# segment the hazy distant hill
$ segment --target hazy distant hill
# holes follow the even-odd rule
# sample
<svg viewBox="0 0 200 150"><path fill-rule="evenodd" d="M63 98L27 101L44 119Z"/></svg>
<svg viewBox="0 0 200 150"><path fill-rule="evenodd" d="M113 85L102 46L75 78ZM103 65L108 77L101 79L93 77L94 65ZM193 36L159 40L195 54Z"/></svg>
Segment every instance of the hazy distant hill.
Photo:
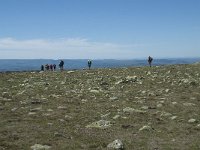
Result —
<svg viewBox="0 0 200 150"><path fill-rule="evenodd" d="M30 59L32 60L26 59L1 59L0 62L0 71L23 71L36 70L40 70L40 66L43 64L56 64L58 67L59 61L60 60L42 59ZM144 66L148 65L146 60L142 59L124 60L107 59L103 60L93 60L92 68L105 68L110 67L108 68L119 67L138 66ZM176 64L190 64L195 62L200 61L200 58L188 58L182 59L184 58L180 58L174 59L176 58L172 59L154 59L153 64L153 65L157 65ZM87 68L87 59L64 59L65 65L65 69L80 69Z"/></svg>

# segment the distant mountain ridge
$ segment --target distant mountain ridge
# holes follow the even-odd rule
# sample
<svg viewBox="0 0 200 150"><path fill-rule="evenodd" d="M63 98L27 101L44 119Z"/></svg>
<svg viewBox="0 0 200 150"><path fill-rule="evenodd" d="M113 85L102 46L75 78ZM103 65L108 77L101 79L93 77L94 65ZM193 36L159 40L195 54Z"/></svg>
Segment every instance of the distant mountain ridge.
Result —
<svg viewBox="0 0 200 150"><path fill-rule="evenodd" d="M48 64L56 64L58 69L59 60L47 59L0 59L0 70L1 72L10 71L31 71L36 70L34 71L40 70L40 67L43 63L43 65ZM93 60L92 63L92 68L108 68L121 67L140 66L144 66L148 65L147 60L143 59L124 60L106 59L101 59L99 60ZM189 64L197 62L200 62L200 58L175 58L171 59L154 59L153 61L153 65L161 65L180 64ZM65 63L64 68L67 69L80 69L87 68L87 59L63 59Z"/></svg>

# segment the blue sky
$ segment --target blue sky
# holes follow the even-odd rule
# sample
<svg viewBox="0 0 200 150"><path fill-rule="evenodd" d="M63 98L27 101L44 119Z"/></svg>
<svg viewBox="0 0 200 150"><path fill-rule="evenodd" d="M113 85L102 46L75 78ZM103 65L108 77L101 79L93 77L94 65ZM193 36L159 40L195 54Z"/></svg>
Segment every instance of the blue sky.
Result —
<svg viewBox="0 0 200 150"><path fill-rule="evenodd" d="M106 59L124 59L145 58L150 55L155 58L178 57L200 57L200 0L0 0L0 59L13 58L26 58L30 59L39 58L50 58L54 59L67 58L73 59L77 58Z"/></svg>

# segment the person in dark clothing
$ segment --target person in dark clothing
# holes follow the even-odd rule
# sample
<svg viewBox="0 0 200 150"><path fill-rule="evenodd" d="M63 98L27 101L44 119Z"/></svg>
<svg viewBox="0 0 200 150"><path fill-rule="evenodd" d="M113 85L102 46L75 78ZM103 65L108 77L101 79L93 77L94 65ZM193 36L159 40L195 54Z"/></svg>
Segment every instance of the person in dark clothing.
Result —
<svg viewBox="0 0 200 150"><path fill-rule="evenodd" d="M41 65L41 71L44 71L44 65Z"/></svg>
<svg viewBox="0 0 200 150"><path fill-rule="evenodd" d="M47 70L49 70L49 65L47 63L45 66L46 71Z"/></svg>
<svg viewBox="0 0 200 150"><path fill-rule="evenodd" d="M59 67L62 72L64 68L64 61L62 59L59 64Z"/></svg>
<svg viewBox="0 0 200 150"><path fill-rule="evenodd" d="M90 60L88 60L88 66L89 70L90 70L92 63L92 61Z"/></svg>
<svg viewBox="0 0 200 150"><path fill-rule="evenodd" d="M55 72L56 68L56 64L53 64L53 69Z"/></svg>
<svg viewBox="0 0 200 150"><path fill-rule="evenodd" d="M148 59L149 66L151 67L151 66L153 59L153 58L149 56Z"/></svg>
<svg viewBox="0 0 200 150"><path fill-rule="evenodd" d="M53 71L53 66L54 65L50 64L50 70Z"/></svg>

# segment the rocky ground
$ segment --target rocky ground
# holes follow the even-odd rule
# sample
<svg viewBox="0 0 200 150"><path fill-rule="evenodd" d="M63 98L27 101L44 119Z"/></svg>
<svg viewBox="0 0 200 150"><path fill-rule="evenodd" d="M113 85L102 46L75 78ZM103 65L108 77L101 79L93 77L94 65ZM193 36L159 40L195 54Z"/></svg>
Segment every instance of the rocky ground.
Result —
<svg viewBox="0 0 200 150"><path fill-rule="evenodd" d="M179 150L195 150L200 149L200 64L194 64L190 65L174 65L166 66L142 67L103 69L83 70L56 72L22 72L0 73L0 150L40 150L44 149L57 150L76 150L83 149L87 150L91 149L95 150L114 149L141 150L164 150L168 149Z"/></svg>

